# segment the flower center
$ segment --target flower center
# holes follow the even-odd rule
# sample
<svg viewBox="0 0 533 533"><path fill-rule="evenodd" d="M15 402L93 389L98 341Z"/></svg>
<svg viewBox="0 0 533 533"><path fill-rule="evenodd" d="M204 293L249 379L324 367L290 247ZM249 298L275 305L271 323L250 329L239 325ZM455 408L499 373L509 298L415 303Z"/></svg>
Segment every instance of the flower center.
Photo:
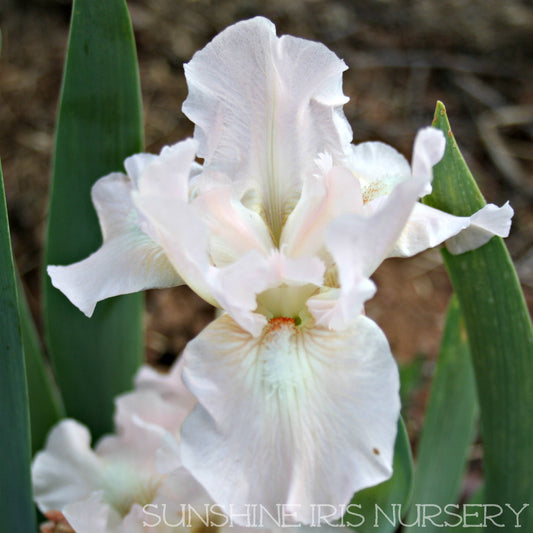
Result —
<svg viewBox="0 0 533 533"><path fill-rule="evenodd" d="M262 314L269 320L271 325L273 319L280 318L290 320L298 326L305 321L309 313L307 309L306 303L310 296L317 291L317 287L311 284L292 286L285 284L281 286L267 290L258 295L257 302L258 306L256 312Z"/></svg>
<svg viewBox="0 0 533 533"><path fill-rule="evenodd" d="M151 476L135 470L130 465L113 463L108 465L105 471L105 479L104 500L118 512L123 517L129 513L132 505L136 503L142 506L153 501L159 485L160 480L160 476Z"/></svg>

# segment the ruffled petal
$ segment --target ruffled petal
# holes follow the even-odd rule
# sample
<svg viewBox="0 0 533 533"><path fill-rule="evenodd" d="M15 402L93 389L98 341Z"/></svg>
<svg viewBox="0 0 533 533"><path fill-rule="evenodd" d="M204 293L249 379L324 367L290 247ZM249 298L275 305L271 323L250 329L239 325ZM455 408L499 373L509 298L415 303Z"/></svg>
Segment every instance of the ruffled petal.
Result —
<svg viewBox="0 0 533 533"><path fill-rule="evenodd" d="M46 448L37 454L32 465L32 475L34 498L40 510L44 512L52 510L62 510L66 503L86 498L94 491L101 487L103 476L103 464L90 447L91 436L86 427L73 420L68 419L62 421L52 429L46 443Z"/></svg>
<svg viewBox="0 0 533 533"><path fill-rule="evenodd" d="M269 256L265 256L254 250L238 261L222 269L212 268L210 276L210 282L212 290L220 305L241 327L255 336L259 335L267 321L264 315L255 312L258 306L257 295L269 289L285 284L292 286L321 285L325 269L323 262L316 257L289 258L283 251L274 250Z"/></svg>
<svg viewBox="0 0 533 533"><path fill-rule="evenodd" d="M116 527L119 522L119 518L111 508L102 501L103 491L96 491L86 498L78 501L76 501L64 507L64 515L76 533L109 533L109 522L115 522Z"/></svg>
<svg viewBox="0 0 533 533"><path fill-rule="evenodd" d="M183 360L180 356L174 363L168 372L160 372L148 365L141 366L135 378L135 388L139 391L152 391L160 395L163 400L180 408L184 412L189 413L193 408L196 402L194 397L185 386L182 379L183 364Z"/></svg>
<svg viewBox="0 0 533 533"><path fill-rule="evenodd" d="M221 267L228 265L242 257L252 250L257 250L265 254L269 253L274 247L268 228L262 218L255 212L245 207L240 200L238 188L228 179L218 179L211 173L203 173L201 182L209 182L209 187L202 187L193 203L199 215L205 223L209 233L209 255L214 265Z"/></svg>
<svg viewBox="0 0 533 533"><path fill-rule="evenodd" d="M408 257L445 242L450 252L457 254L474 249L484 244L495 235L506 237L509 233L513 211L508 202L500 208L492 204L487 205L470 217L461 217L452 215L423 204L417 203L398 240L389 254L390 257Z"/></svg>
<svg viewBox="0 0 533 533"><path fill-rule="evenodd" d="M207 278L211 266L208 253L208 235L206 227L195 209L188 204L176 204L172 197L139 194L134 196L136 204L149 221L158 241L164 250L168 259L186 283L192 289L204 299L214 305L218 305L210 290Z"/></svg>
<svg viewBox="0 0 533 533"><path fill-rule="evenodd" d="M379 197L365 204L364 215L352 214L341 215L331 223L326 234L326 245L337 266L340 292L336 301L331 298L331 291L310 298L308 306L315 319L322 326L338 330L348 326L359 314L365 301L375 293L375 286L368 278L386 257L398 239L418 198L427 184L427 178L412 178L400 182L389 195Z"/></svg>
<svg viewBox="0 0 533 533"><path fill-rule="evenodd" d="M478 248L487 242L494 236L507 237L510 231L511 222L514 212L508 202L501 207L496 206L493 204L488 204L469 218L469 226L457 235L446 241L446 246L452 254L458 254Z"/></svg>
<svg viewBox="0 0 533 533"><path fill-rule="evenodd" d="M357 213L362 211L362 201L361 188L358 181L349 170L339 167L333 167L326 170L323 175L313 175L305 179L301 197L295 208L289 216L283 229L281 244L286 254L291 257L310 256L325 250L325 233L330 222L335 218L346 213Z"/></svg>
<svg viewBox="0 0 533 533"><path fill-rule="evenodd" d="M351 150L349 154L348 167L359 181L364 202L369 202L379 197L388 195L396 185L411 177L411 168L405 157L392 147L381 142L366 142L351 146Z"/></svg>
<svg viewBox="0 0 533 533"><path fill-rule="evenodd" d="M180 285L184 282L171 265L160 247L144 234L132 228L133 232L113 239L105 244L96 252L84 260L67 266L48 266L47 270L53 285L64 293L70 301L88 317L92 316L97 302L117 295L133 293L151 288L162 288Z"/></svg>
<svg viewBox="0 0 533 533"><path fill-rule="evenodd" d="M427 127L418 131L414 143L412 161L412 176L425 179L428 181L421 197L431 193L431 182L433 178L433 166L437 164L443 157L446 146L446 140L442 131L431 127Z"/></svg>
<svg viewBox="0 0 533 533"><path fill-rule="evenodd" d="M292 521L308 523L312 521L311 504L332 504L338 511L338 516L355 491L382 481L391 476L393 451L399 412L398 373L385 336L371 320L361 316L347 329L341 332L332 332L322 328L297 328L293 320L286 318L272 319L261 337L254 338L226 315L216 320L188 345L185 351L184 381L199 402L182 428L182 462L227 512L246 512L246 504L264 505L274 516L280 503L293 510Z"/></svg>
<svg viewBox="0 0 533 533"><path fill-rule="evenodd" d="M140 229L141 219L132 202L131 195L133 190L131 180L125 175L115 173L100 179L93 187L92 198L98 214L104 242L100 249L82 261L66 266L48 266L47 271L54 286L60 290L86 315L91 317L97 302L109 297L136 292L150 288L161 288L179 285L184 282L169 262L161 246Z"/></svg>
<svg viewBox="0 0 533 533"><path fill-rule="evenodd" d="M205 158L205 168L222 172L233 179L248 181L259 196L257 203L264 208L264 216L276 240L280 237L282 225L300 195L302 178L313 173L313 162L320 152L329 152L336 162L343 159L346 147L351 139L351 130L342 112L342 106L348 99L342 94L342 72L347 68L344 62L322 44L288 36L276 37L274 25L266 19L259 17L235 24L218 35L184 67L190 93L183 105L183 111L195 124L195 137L199 142L198 156Z"/></svg>

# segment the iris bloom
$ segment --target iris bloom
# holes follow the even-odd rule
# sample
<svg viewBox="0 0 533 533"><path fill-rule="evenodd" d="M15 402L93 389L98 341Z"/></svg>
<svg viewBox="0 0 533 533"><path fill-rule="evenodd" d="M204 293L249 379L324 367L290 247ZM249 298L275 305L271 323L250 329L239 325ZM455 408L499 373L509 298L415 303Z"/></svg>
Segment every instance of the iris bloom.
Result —
<svg viewBox="0 0 533 533"><path fill-rule="evenodd" d="M399 152L377 141L351 145L352 134L343 112L342 72L348 67L322 44L287 36L277 38L273 24L260 17L228 27L184 66L190 93L182 109L195 124L194 138L163 149L159 156L140 154L125 160L126 174L114 173L97 182L92 192L105 240L101 248L87 259L66 267L48 267L53 284L89 316L98 300L118 294L185 283L225 312L188 345L184 354L184 380L199 402L182 427L182 460L221 506L259 504L273 510L278 503L289 507L296 522L311 523L314 503L337 505L337 516L355 491L389 478L400 405L398 372L385 337L376 324L362 314L364 302L376 292L370 276L387 256L409 256L445 241L454 254L473 249L496 235L507 236L513 210L490 205L470 217L455 217L416 202L431 191L432 168L442 157L446 141L440 131L427 127L416 135L411 166Z"/></svg>
<svg viewBox="0 0 533 533"><path fill-rule="evenodd" d="M37 454L32 465L32 474L35 500L41 511L49 516L64 516L76 533L140 533L146 531L142 522L149 524L161 523L149 531L166 532L177 531L167 525L180 523L181 504L197 505L200 513L204 504L211 501L198 483L182 466L177 457L173 456L173 475L164 475L155 466L161 456L164 462L165 447L174 446L182 423L194 404L194 399L182 385L181 377L174 372L172 388L168 386L168 379L156 378L154 371L143 368L137 380L139 390L124 395L116 399L116 433L102 438L93 451L90 446L90 434L86 427L73 420L67 419L60 422L50 433L45 450ZM144 512L143 507L148 504L147 509L162 514L164 508L166 520L158 520Z"/></svg>

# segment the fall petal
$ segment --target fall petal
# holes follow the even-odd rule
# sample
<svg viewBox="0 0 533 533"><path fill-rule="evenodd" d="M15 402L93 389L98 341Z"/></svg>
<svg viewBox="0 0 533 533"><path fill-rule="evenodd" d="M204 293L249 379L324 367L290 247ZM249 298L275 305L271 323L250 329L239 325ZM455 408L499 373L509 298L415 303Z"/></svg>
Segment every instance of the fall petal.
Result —
<svg viewBox="0 0 533 533"><path fill-rule="evenodd" d="M226 315L213 322L185 349L184 381L200 402L182 427L182 462L206 488L214 500L227 509L231 503L233 511L244 510L246 504L263 505L274 513L278 503L294 509L292 520L308 523L312 520L310 505L319 503L332 504L341 512L340 506L348 502L354 492L390 477L399 406L397 370L385 337L379 328L366 317L359 317L349 329L339 332L318 328L298 330L290 319L273 319L260 338L254 338Z"/></svg>

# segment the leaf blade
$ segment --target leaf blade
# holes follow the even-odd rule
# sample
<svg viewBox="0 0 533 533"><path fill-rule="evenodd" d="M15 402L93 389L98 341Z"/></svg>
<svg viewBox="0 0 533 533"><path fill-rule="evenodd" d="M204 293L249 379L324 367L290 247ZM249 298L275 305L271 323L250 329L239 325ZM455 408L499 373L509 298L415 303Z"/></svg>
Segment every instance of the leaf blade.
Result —
<svg viewBox="0 0 533 533"><path fill-rule="evenodd" d="M0 167L0 350L0 455L1 459L0 464L0 531L4 532L19 531L25 533L32 533L36 530L35 515L32 499L30 468L30 439L28 399L23 350L14 269L6 207L2 172Z"/></svg>
<svg viewBox="0 0 533 533"><path fill-rule="evenodd" d="M100 177L112 171L120 170L125 157L142 150L142 116L139 78L133 34L124 0L74 0L71 27L58 119L46 257L47 264L68 264L85 258L99 246L101 241L97 218L90 200L90 187ZM60 292L54 289L47 277L45 291L45 327L50 354L68 414L89 426L95 438L112 429L113 397L131 387L133 375L142 361L143 351L142 328L142 295L136 294L113 298L101 303L90 320L73 307Z"/></svg>
<svg viewBox="0 0 533 533"><path fill-rule="evenodd" d="M32 317L20 278L17 275L18 300L22 342L23 343L28 394L30 419L32 456L43 447L49 430L54 425L65 416L63 403L48 364L44 356L36 327Z"/></svg>
<svg viewBox="0 0 533 533"><path fill-rule="evenodd" d="M510 257L501 238L496 237L478 249L455 257L443 249L445 264L459 299L468 333L479 398L484 451L486 502L517 507L532 500L533 492L533 462L531 458L531 444L533 435L533 330L519 282ZM435 112L434 126L442 130L447 137L446 153L442 161L435 167L433 193L425 201L430 205L456 215L469 215L483 206L485 202L466 165L453 136L443 104L439 102ZM533 506L529 506L520 523L526 529L533 527ZM514 516L506 515L508 528L515 525ZM486 531L497 531L496 526L491 525Z"/></svg>
<svg viewBox="0 0 533 533"><path fill-rule="evenodd" d="M413 491L412 504L436 505L442 510L446 505L459 501L463 475L474 431L478 410L474 376L465 328L457 298L454 294L450 302L436 370L432 385L422 433L419 441ZM417 507L412 507L408 515L407 524L415 524L405 530L410 533L439 531L448 517L444 514L437 516L434 520L438 525L428 521L420 522Z"/></svg>

